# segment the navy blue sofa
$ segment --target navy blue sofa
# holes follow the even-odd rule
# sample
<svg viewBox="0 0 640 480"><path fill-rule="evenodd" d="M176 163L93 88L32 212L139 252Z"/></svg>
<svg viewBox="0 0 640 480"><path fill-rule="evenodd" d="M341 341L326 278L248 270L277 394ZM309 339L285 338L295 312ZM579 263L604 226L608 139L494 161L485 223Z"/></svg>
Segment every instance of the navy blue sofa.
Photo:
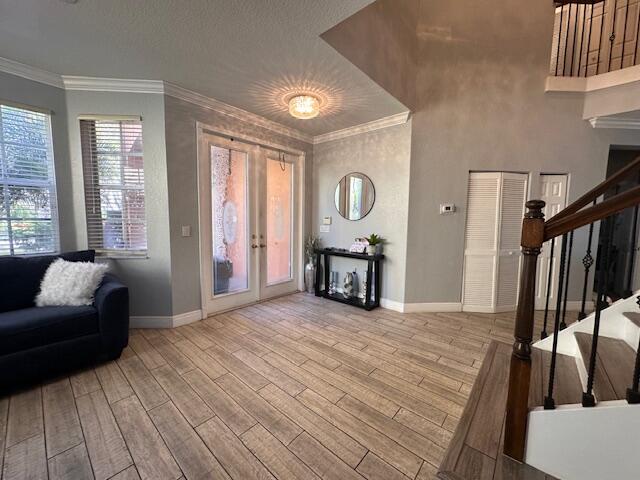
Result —
<svg viewBox="0 0 640 480"><path fill-rule="evenodd" d="M57 255L20 257L0 257L0 391L9 390L20 385L74 369L92 362L118 358L128 343L129 313L128 288L112 275L107 273L95 294L94 304L90 306L70 306L36 307L35 300L40 288L40 283L49 265L57 258L73 261L94 262L96 251L86 250Z"/></svg>

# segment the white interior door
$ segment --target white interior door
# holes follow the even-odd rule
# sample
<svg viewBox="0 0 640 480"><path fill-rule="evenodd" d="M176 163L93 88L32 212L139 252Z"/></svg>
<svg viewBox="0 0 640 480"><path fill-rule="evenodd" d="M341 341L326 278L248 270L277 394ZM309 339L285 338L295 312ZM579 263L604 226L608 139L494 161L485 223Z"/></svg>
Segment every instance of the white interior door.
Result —
<svg viewBox="0 0 640 480"><path fill-rule="evenodd" d="M527 191L527 174L496 172L472 172L469 177L464 274L463 275L463 311L490 312L514 310L517 302L518 282L521 262L520 243L521 228Z"/></svg>
<svg viewBox="0 0 640 480"><path fill-rule="evenodd" d="M201 289L203 313L210 314L235 308L268 298L293 292L298 289L300 274L300 211L302 204L299 186L302 180L300 158L256 145L201 132L199 139L199 170Z"/></svg>
<svg viewBox="0 0 640 480"><path fill-rule="evenodd" d="M539 310L545 309L546 297L549 275L549 270L552 269L549 303L550 309L555 309L557 290L558 269L559 265L556 260L559 259L562 246L562 237L555 238L553 258L551 256L551 241L546 242L543 246L540 256L538 257L536 291L535 308ZM540 191L539 198L546 202L543 211L546 221L558 213L566 207L568 179L566 175L558 175L544 174L540 176Z"/></svg>

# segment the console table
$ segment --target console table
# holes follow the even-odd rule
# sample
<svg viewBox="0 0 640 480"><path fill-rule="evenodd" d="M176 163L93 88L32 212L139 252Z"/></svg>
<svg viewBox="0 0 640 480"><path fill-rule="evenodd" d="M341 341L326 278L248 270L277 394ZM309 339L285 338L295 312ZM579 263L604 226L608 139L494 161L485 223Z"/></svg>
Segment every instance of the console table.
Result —
<svg viewBox="0 0 640 480"><path fill-rule="evenodd" d="M315 295L342 303L362 308L368 311L380 306L381 278L381 263L384 258L383 254L373 255L354 253L345 250L333 249L315 249L316 263ZM359 297L345 298L343 294L338 292L331 294L329 292L331 265L330 259L332 256L356 259L366 261L368 265L366 278L367 284L367 288L366 297L364 303ZM324 290L320 290L321 278L321 271L320 264L324 272ZM371 291L372 279L374 287L374 294L372 295Z"/></svg>

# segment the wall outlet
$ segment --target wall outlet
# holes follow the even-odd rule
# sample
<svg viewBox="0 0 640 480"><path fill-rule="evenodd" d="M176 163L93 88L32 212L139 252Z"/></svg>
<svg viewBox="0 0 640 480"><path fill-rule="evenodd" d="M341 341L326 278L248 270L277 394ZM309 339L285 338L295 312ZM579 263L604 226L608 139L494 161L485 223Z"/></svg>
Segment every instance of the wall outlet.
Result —
<svg viewBox="0 0 640 480"><path fill-rule="evenodd" d="M330 225L326 225L322 224L324 225L320 225L320 233L329 233L330 231Z"/></svg>
<svg viewBox="0 0 640 480"><path fill-rule="evenodd" d="M452 214L456 212L456 208L455 204L451 203L447 203L443 204L440 204L440 207L439 212L441 215Z"/></svg>
<svg viewBox="0 0 640 480"><path fill-rule="evenodd" d="M330 216L326 216L324 217L323 218L323 225L331 225L332 223L332 217Z"/></svg>
<svg viewBox="0 0 640 480"><path fill-rule="evenodd" d="M191 226L182 226L182 237L191 237Z"/></svg>

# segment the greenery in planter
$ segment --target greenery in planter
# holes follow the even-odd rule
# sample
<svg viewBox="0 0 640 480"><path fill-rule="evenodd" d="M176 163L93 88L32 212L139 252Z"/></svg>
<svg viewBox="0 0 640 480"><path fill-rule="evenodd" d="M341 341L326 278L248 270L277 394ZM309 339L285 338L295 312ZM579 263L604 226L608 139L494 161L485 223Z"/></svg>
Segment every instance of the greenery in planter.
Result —
<svg viewBox="0 0 640 480"><path fill-rule="evenodd" d="M384 243L384 239L378 235L374 233L373 233L368 237L364 237L368 241L369 245L374 246Z"/></svg>
<svg viewBox="0 0 640 480"><path fill-rule="evenodd" d="M305 244L305 254L308 259L315 261L315 250L321 247L321 242L319 237L312 235L307 237Z"/></svg>

